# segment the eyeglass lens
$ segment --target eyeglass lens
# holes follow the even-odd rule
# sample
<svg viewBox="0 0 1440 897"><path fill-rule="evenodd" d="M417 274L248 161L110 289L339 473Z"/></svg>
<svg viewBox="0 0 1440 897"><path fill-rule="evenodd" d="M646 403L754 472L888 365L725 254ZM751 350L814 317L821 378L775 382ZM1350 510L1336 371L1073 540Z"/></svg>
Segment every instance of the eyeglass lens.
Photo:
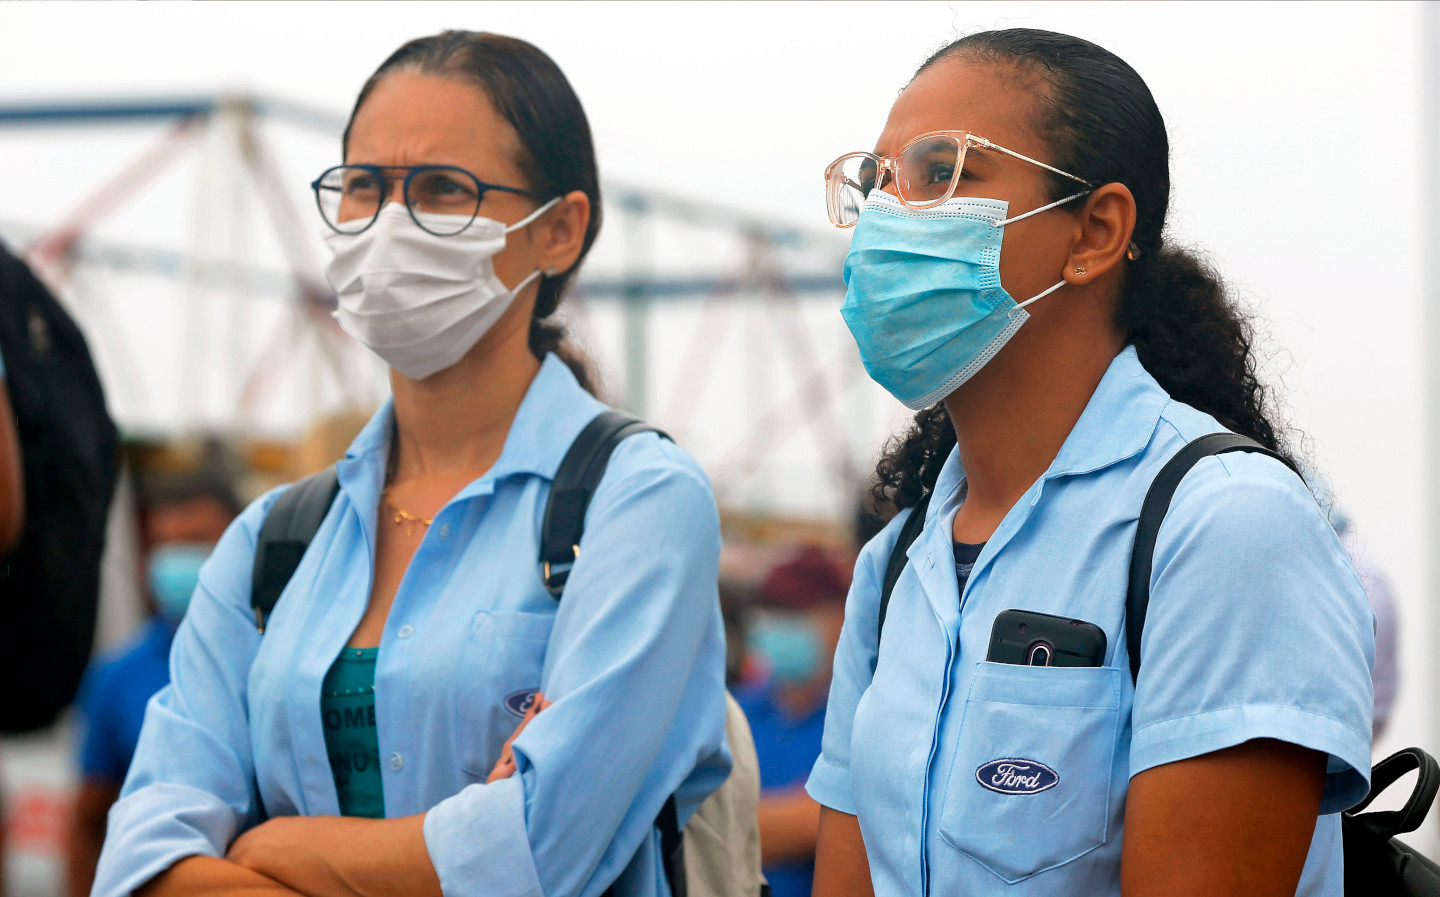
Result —
<svg viewBox="0 0 1440 897"><path fill-rule="evenodd" d="M434 168L416 171L406 184L404 200L412 214L424 213L424 219L416 218L417 223L426 230L441 236L455 235L468 227L478 213L484 191L472 175L458 168ZM389 193L388 185L371 169L342 165L327 171L318 185L317 194L322 215L327 223L340 233L357 233L366 229L379 213Z"/></svg>
<svg viewBox="0 0 1440 897"><path fill-rule="evenodd" d="M896 192L906 204L922 207L935 204L947 197L959 176L964 156L964 148L959 138L949 135L934 135L904 148L894 161ZM878 162L868 154L855 154L843 158L835 163L827 183L827 202L831 221L842 228L855 224L868 194L876 185Z"/></svg>
<svg viewBox="0 0 1440 897"><path fill-rule="evenodd" d="M936 135L911 144L903 149L895 161L897 190L904 201L913 205L925 205L945 199L958 174L963 156L962 146L953 135Z"/></svg>
<svg viewBox="0 0 1440 897"><path fill-rule="evenodd" d="M838 226L848 226L856 222L868 194L875 186L878 169L877 161L870 155L856 154L844 157L836 162L827 181L827 202L831 219Z"/></svg>

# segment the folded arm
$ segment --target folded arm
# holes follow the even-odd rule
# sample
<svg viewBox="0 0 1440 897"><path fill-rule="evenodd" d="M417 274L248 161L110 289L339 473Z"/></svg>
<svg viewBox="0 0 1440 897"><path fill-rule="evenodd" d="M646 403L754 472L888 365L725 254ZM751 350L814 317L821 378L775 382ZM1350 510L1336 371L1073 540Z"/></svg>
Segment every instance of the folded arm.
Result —
<svg viewBox="0 0 1440 897"><path fill-rule="evenodd" d="M440 884L424 842L422 814L396 819L372 819L329 817L283 817L270 820L238 837L227 855L230 864L309 897L441 897ZM494 782L514 774L513 742L537 715L551 704L539 693L506 743L488 780ZM224 871L207 866L197 873L216 877Z"/></svg>
<svg viewBox="0 0 1440 897"><path fill-rule="evenodd" d="M301 893L263 875L235 863L209 856L192 856L178 862L134 892L137 897L223 897L301 897Z"/></svg>

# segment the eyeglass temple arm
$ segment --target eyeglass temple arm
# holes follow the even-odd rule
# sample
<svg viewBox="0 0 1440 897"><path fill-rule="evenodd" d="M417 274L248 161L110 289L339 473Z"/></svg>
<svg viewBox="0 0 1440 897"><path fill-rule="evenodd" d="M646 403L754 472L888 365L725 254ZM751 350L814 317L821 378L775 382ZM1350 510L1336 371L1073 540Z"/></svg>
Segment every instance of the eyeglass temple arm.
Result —
<svg viewBox="0 0 1440 897"><path fill-rule="evenodd" d="M1088 186L1093 186L1086 180L1042 162L1017 152L1003 147L993 143L987 139L973 135L968 135L969 139L974 141L982 147L1000 152L1030 163Z"/></svg>

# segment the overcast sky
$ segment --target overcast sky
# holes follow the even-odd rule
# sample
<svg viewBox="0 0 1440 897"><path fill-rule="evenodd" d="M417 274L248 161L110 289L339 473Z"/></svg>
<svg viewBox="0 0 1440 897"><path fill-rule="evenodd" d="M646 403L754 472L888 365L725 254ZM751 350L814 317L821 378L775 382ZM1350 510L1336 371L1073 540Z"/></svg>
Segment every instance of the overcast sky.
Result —
<svg viewBox="0 0 1440 897"><path fill-rule="evenodd" d="M1421 5L1408 3L490 3L84 4L0 3L0 100L257 91L344 113L372 69L403 40L449 27L496 31L530 39L558 60L586 104L606 176L728 204L750 213L826 231L820 171L842 151L871 147L899 88L928 53L961 33L1020 24L1075 33L1115 50L1145 77L1168 121L1173 149L1174 237L1205 247L1269 322L1287 402L1412 614L1419 621L1423 541L1422 344ZM116 129L0 131L0 221L44 225L156 138L158 126ZM302 200L305 182L339 154L329 134L290 139L282 162ZM114 225L184 247L186 217L142 204ZM1415 680L1401 708L1414 714L1423 696Z"/></svg>

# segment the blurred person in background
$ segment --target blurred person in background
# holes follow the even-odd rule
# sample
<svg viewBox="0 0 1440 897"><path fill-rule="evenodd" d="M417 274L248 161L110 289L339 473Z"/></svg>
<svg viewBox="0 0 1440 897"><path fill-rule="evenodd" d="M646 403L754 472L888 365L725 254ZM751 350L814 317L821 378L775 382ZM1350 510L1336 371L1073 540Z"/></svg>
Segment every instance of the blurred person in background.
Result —
<svg viewBox="0 0 1440 897"><path fill-rule="evenodd" d="M761 787L759 822L764 872L775 897L808 897L812 886L819 806L803 789L820 751L833 656L843 624L848 578L841 567L820 547L804 547L772 569L756 591L745 620L746 644L760 680L741 687L735 694L749 720L760 765Z"/></svg>
<svg viewBox="0 0 1440 897"><path fill-rule="evenodd" d="M459 897L508 895L664 897L668 889L656 816L671 806L681 826L729 774L722 623L717 596L719 517L707 478L689 455L651 431L631 436L617 446L588 504L584 540L565 572L563 602L539 564L541 522L560 463L578 435L606 411L554 314L600 226L600 189L589 125L577 95L554 61L528 42L493 34L452 31L404 43L362 86L342 141L343 161L312 183L332 254L328 270L341 327L390 365L392 394L335 467L336 492L308 492L323 479L267 493L243 512L212 553L172 649L172 683L151 702L129 775L111 814L93 891L94 897L184 897L215 893ZM276 502L315 494L330 504L268 618L252 599L257 540ZM514 739L512 735L546 699L554 702ZM509 775L491 773L508 756Z"/></svg>
<svg viewBox="0 0 1440 897"><path fill-rule="evenodd" d="M169 683L169 656L172 640L198 583L200 567L240 510L239 502L224 475L217 471L153 476L142 481L138 509L147 594L153 614L129 642L93 661L81 689L79 705L83 730L79 759L80 781L73 808L68 864L69 893L74 897L89 895L104 838L107 812L118 797L138 741L148 699Z"/></svg>

